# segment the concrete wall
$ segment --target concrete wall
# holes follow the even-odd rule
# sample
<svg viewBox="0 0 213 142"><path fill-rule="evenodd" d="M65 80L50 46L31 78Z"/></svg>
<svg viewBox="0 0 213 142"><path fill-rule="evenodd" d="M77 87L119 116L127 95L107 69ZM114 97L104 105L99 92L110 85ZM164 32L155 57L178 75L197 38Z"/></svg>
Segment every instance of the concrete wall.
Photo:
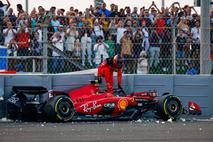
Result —
<svg viewBox="0 0 213 142"><path fill-rule="evenodd" d="M154 90L158 91L159 95L165 92L169 92L172 94L179 96L185 106L186 106L188 101L191 100L197 102L201 107L203 111L203 115L198 118L211 118L213 115L213 76L184 76L162 75L125 75L123 78L123 87L128 93L146 90ZM94 80L94 75L89 74L79 75L74 74L72 75L0 75L0 97L3 95L5 99L10 92L13 85L14 86L43 86L49 89L61 91L66 91L80 87L89 83L89 80ZM4 103L0 100L0 118L5 115L5 107ZM102 86L104 87L104 83Z"/></svg>

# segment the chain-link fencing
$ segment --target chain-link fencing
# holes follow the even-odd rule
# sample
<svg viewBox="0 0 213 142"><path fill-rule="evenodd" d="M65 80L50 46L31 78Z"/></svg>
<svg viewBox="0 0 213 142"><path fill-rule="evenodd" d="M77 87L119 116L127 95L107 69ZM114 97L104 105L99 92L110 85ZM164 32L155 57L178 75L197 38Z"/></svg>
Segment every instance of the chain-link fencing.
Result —
<svg viewBox="0 0 213 142"><path fill-rule="evenodd" d="M0 52L0 70L14 70L18 72L41 73L60 73L91 69L96 68L107 58L113 58L114 55L121 54L124 60L123 73L132 74L199 74L200 68L200 23L198 19L191 20L178 17L174 18L168 17L146 18L124 17L126 18L118 17L86 18L84 17L59 17L55 16L51 17L46 16L41 23L38 19L32 17L20 19L13 22L4 22L1 27L0 40L1 45ZM7 19L2 20L7 21Z"/></svg>

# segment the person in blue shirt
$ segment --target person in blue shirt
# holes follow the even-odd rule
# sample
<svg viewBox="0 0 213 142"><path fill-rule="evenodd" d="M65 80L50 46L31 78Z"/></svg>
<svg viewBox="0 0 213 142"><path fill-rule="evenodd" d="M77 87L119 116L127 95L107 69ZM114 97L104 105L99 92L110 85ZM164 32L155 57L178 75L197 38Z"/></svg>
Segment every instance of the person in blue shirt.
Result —
<svg viewBox="0 0 213 142"><path fill-rule="evenodd" d="M193 63L189 62L188 64L188 68L186 72L187 75L197 75L198 74L198 70L194 67Z"/></svg>
<svg viewBox="0 0 213 142"><path fill-rule="evenodd" d="M112 12L107 9L106 8L106 3L104 3L103 2L102 7L100 10L100 14L101 16L103 12L107 17L110 17L111 13Z"/></svg>

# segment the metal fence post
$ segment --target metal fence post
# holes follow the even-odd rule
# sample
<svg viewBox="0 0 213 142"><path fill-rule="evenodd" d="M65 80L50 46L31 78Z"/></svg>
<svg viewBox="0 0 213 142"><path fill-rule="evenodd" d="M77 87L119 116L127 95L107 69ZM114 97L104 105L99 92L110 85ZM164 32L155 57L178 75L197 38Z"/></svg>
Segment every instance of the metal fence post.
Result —
<svg viewBox="0 0 213 142"><path fill-rule="evenodd" d="M177 21L175 17L174 22L172 28L172 51L173 55L172 53L172 58L173 62L172 60L173 64L173 74L176 74L176 25Z"/></svg>
<svg viewBox="0 0 213 142"><path fill-rule="evenodd" d="M161 4L164 9L165 6L165 0L161 0Z"/></svg>
<svg viewBox="0 0 213 142"><path fill-rule="evenodd" d="M43 42L42 40L43 44L43 73L46 74L47 74L48 70L47 59L48 55L47 46L48 48L48 44L47 29L47 25L43 25L42 28L42 32Z"/></svg>
<svg viewBox="0 0 213 142"><path fill-rule="evenodd" d="M201 3L201 35L200 58L200 74L209 74L211 73L211 69L210 52L210 18L209 14L210 6L210 0L202 0Z"/></svg>
<svg viewBox="0 0 213 142"><path fill-rule="evenodd" d="M27 0L25 0L26 10L27 14L29 11L29 1Z"/></svg>

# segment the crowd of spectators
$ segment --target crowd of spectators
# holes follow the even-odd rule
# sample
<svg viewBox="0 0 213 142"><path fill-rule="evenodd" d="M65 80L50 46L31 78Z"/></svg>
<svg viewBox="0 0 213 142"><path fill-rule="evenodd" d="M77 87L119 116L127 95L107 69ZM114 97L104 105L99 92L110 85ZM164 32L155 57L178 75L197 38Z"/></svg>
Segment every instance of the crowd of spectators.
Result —
<svg viewBox="0 0 213 142"><path fill-rule="evenodd" d="M194 8L186 5L182 8L178 2L173 3L170 7L164 8L158 8L153 0L151 7L142 7L139 10L136 6L132 9L128 6L120 8L115 4L111 4L109 9L106 8L106 3L102 0L97 0L94 6L92 5L84 11L81 11L72 7L67 11L62 8L57 8L53 6L49 9L40 6L27 13L23 10L21 3L17 5L18 14L14 14L14 9L10 7L10 1L5 4L0 0L0 24L1 22L0 37L1 45L8 47L8 56L42 56L43 33L44 25L48 25L48 42L65 53L71 60L75 60L84 66L97 67L105 58L112 57L116 54L121 54L124 58L124 73L150 73L154 70L160 67L162 71L169 71L172 67L172 49L174 45L173 32L175 33L177 68L180 70L190 65L199 70L200 34L200 17ZM51 67L50 72L63 72L63 68L67 65L59 53L50 50L48 54L51 60ZM213 20L213 13L211 13L211 23ZM141 60L144 63L140 64Z"/></svg>

